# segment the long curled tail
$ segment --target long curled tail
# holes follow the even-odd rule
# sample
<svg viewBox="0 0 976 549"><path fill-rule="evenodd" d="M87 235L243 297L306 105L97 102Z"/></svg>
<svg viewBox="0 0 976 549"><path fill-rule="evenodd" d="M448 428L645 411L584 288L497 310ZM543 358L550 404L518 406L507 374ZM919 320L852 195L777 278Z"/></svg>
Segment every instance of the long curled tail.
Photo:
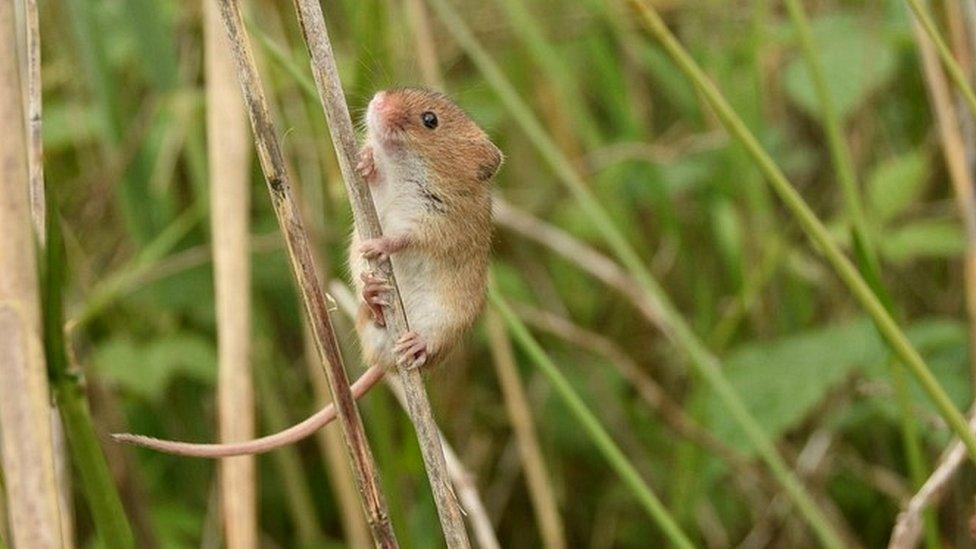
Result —
<svg viewBox="0 0 976 549"><path fill-rule="evenodd" d="M309 436L332 421L336 416L335 404L330 404L300 423L274 434L246 441L220 444L192 443L159 439L137 434L119 433L110 435L115 441L139 446L166 453L193 457L214 458L261 454L299 441ZM385 371L383 367L374 365L352 384L351 389L354 399L358 399L384 377Z"/></svg>

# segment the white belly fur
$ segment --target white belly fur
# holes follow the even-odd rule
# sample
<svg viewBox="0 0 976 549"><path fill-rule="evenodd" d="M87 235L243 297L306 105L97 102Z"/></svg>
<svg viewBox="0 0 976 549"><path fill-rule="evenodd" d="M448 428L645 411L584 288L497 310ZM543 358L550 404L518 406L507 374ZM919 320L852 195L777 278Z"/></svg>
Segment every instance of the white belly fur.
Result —
<svg viewBox="0 0 976 549"><path fill-rule="evenodd" d="M410 328L426 340L429 346L437 346L436 335L444 332L439 324L447 320L437 281L441 278L436 274L440 268L429 255L408 248L392 255L391 260ZM425 207L415 184L397 180L397 175L387 163L387 159L380 154L373 153L378 171L383 175L382 180L373 184L371 188L373 199L384 235L393 235L411 232L419 221ZM370 366L376 362L390 369L394 364L392 349L394 343L387 329L376 326L371 321L359 331L364 358ZM362 291L361 274L368 270L368 264L359 253L360 237L354 232L350 249L350 268L353 281L360 296Z"/></svg>

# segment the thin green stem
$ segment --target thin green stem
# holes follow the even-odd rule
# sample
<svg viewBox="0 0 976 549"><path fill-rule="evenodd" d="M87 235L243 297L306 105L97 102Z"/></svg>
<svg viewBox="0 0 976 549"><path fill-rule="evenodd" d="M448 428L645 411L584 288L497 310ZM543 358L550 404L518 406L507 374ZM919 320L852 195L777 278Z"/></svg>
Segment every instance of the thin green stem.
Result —
<svg viewBox="0 0 976 549"><path fill-rule="evenodd" d="M489 297L493 305L505 321L514 337L533 361L550 381L561 399L588 433L591 439L617 474L672 543L676 546L684 548L693 548L693 544L655 494L642 478L574 389L500 294L493 284L489 291Z"/></svg>
<svg viewBox="0 0 976 549"><path fill-rule="evenodd" d="M730 414L739 425L779 483L826 546L843 547L840 539L800 482L792 473L765 432L748 410L742 400L723 373L719 360L712 354L695 334L636 252L617 227L614 221L543 128L538 120L500 69L446 0L428 0L458 42L475 64L542 156L566 186L612 250L637 281L657 310L662 330L671 341L691 358L691 363L711 387Z"/></svg>
<svg viewBox="0 0 976 549"><path fill-rule="evenodd" d="M252 23L251 19L247 18L246 22L248 30L257 38L260 45L299 85L304 93L310 97L317 99L317 93L311 78L307 75L299 68L299 64L295 62L285 49L258 27Z"/></svg>
<svg viewBox="0 0 976 549"><path fill-rule="evenodd" d="M823 124L836 177L841 185L849 220L852 224L855 248L861 261L861 271L876 294L880 297L888 312L894 314L894 308L879 273L878 255L868 230L853 160L843 134L842 123L829 90L808 19L800 0L785 0L793 24L796 29L812 83L820 105L820 118ZM925 461L914 418L911 412L911 404L904 373L895 360L890 362L891 373L901 420L902 438L912 484L917 488L926 480L928 467ZM926 515L927 547L938 548L937 523L933 520L934 514L930 509Z"/></svg>
<svg viewBox="0 0 976 549"><path fill-rule="evenodd" d="M820 120L826 135L836 177L841 186L849 220L863 239L867 236L866 223L853 161L843 135L842 124L832 96L829 90L809 22L800 0L784 0L797 33L814 91L820 105Z"/></svg>
<svg viewBox="0 0 976 549"><path fill-rule="evenodd" d="M962 69L955 59L949 47L941 35L932 17L920 0L907 0L909 6L928 35L936 46L939 56L951 78L967 102L972 113L976 116L976 94L970 86Z"/></svg>
<svg viewBox="0 0 976 549"><path fill-rule="evenodd" d="M976 461L976 437L968 428L966 420L942 388L921 356L913 346L854 266L833 240L829 232L765 150L724 98L721 93L670 32L653 7L639 0L628 0L637 11L646 27L662 45L680 69L696 86L730 133L742 143L775 191L794 216L814 245L820 249L841 279L873 320L893 351L909 369L937 407L941 416L964 442L971 457Z"/></svg>
<svg viewBox="0 0 976 549"><path fill-rule="evenodd" d="M894 373L893 380L897 404L899 408L902 436L902 440L912 486L914 490L919 490L928 478L928 467L923 454L917 425L912 414L910 397L906 380L898 368L898 364L892 361L890 365ZM926 546L932 549L940 548L938 525L934 509L930 507L924 512L925 534Z"/></svg>
<svg viewBox="0 0 976 549"><path fill-rule="evenodd" d="M82 387L76 377L64 377L54 382L54 392L70 449L73 463L100 539L106 547L114 549L135 547L133 534L100 444L95 432L95 428Z"/></svg>
<svg viewBox="0 0 976 549"><path fill-rule="evenodd" d="M55 193L48 189L47 244L41 271L43 275L43 337L47 366L51 378L55 398L70 448L72 460L76 470L97 531L103 543L111 549L135 547L132 532L106 460L98 440L85 395L78 376L70 371L65 344L63 312L63 293L66 277L66 265Z"/></svg>

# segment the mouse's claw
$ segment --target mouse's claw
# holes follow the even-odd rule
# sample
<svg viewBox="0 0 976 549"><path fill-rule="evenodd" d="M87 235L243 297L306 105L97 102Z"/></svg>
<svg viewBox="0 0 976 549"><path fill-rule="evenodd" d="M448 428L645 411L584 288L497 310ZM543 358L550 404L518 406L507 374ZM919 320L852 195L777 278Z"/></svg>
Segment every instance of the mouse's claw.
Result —
<svg viewBox="0 0 976 549"><path fill-rule="evenodd" d="M383 307L391 305L386 297L386 293L392 290L392 287L385 278L380 277L371 272L363 272L360 277L364 284L362 295L364 300L372 315L374 323L381 327L386 327L383 311Z"/></svg>
<svg viewBox="0 0 976 549"><path fill-rule="evenodd" d="M374 183L378 180L379 174L376 168L373 153L373 149L369 144L360 149L358 156L358 162L356 166L357 171L367 183Z"/></svg>
<svg viewBox="0 0 976 549"><path fill-rule="evenodd" d="M389 256L392 251L390 241L385 237L380 237L363 241L359 249L364 258L369 259L375 259L379 261L385 261Z"/></svg>
<svg viewBox="0 0 976 549"><path fill-rule="evenodd" d="M427 362L428 356L428 351L427 344L417 332L409 331L402 336L394 346L394 353L397 365L412 370L420 368Z"/></svg>

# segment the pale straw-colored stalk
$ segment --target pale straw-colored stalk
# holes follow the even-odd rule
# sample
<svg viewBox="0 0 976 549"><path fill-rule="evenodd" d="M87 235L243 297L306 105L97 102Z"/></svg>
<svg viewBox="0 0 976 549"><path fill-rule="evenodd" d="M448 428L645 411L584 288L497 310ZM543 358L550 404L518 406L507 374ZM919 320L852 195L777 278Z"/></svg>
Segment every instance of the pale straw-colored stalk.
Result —
<svg viewBox="0 0 976 549"><path fill-rule="evenodd" d="M219 431L222 443L253 439L255 430L255 404L250 358L251 321L249 223L250 185L250 150L247 122L228 41L222 28L216 0L203 0L203 14L206 96L206 127L209 167L212 244L218 352L218 372L217 395ZM256 474L256 457L239 456L222 460L219 464L220 506L224 537L228 547L250 549L258 546L258 522Z"/></svg>
<svg viewBox="0 0 976 549"><path fill-rule="evenodd" d="M48 548L61 547L61 530L49 408L50 395L41 339L40 295L36 269L35 244L32 234L22 88L17 59L14 1L0 1L0 135L5 136L0 152L0 296L0 403L0 421L2 436L2 459L12 542L15 547Z"/></svg>
<svg viewBox="0 0 976 549"><path fill-rule="evenodd" d="M549 473L545 464L528 399L519 374L514 352L504 324L495 311L487 311L485 323L497 376L505 405L520 455L529 493L545 546L550 549L566 547L564 528L558 508Z"/></svg>

